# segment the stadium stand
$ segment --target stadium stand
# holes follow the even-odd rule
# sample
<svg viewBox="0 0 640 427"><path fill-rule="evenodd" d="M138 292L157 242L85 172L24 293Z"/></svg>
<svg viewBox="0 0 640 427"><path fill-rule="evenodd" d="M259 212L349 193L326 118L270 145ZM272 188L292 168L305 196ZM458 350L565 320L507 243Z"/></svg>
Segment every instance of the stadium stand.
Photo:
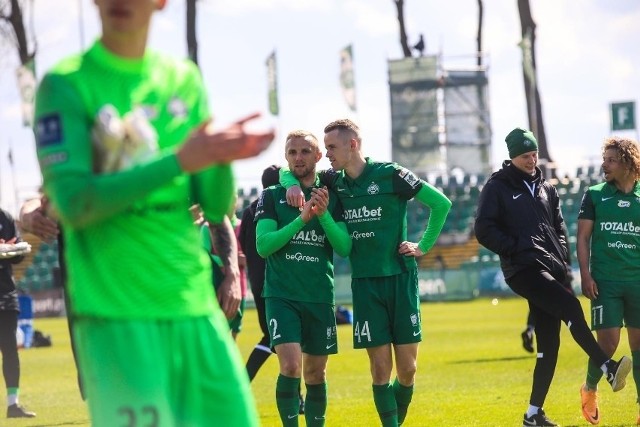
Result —
<svg viewBox="0 0 640 427"><path fill-rule="evenodd" d="M58 266L58 249L57 242L49 243L43 242L34 235L28 233L23 235L23 239L31 244L32 249L23 262L14 266L14 276L18 287L29 293L50 289L54 288L53 269Z"/></svg>
<svg viewBox="0 0 640 427"><path fill-rule="evenodd" d="M497 256L480 245L475 238L473 230L474 216L480 192L488 177L484 175L448 175L429 176L427 180L446 194L454 203L438 241L432 250L419 260L419 267L424 270L436 270L442 268L449 270L481 271L499 269L499 260ZM14 275L18 286L29 292L54 288L53 268L58 266L58 252L57 243L42 242L34 235L26 233L22 237L32 245L32 251L23 262L14 267ZM568 229L574 267L577 266L575 242L577 227L577 218L582 196L587 187L601 180L599 166L585 166L577 169L574 175L551 179L558 190L561 200L563 213ZM407 224L409 240L418 241L429 217L429 210L418 202L410 201L408 205ZM240 188L238 192L237 215L241 216L242 212L259 194L258 186L246 189ZM342 276L349 275L350 269L347 259L335 256L335 273Z"/></svg>

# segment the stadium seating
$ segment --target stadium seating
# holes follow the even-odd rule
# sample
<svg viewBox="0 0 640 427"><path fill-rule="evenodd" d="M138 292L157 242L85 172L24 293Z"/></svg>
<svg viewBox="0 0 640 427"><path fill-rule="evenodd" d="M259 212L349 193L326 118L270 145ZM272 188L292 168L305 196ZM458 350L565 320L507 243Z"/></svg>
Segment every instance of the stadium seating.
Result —
<svg viewBox="0 0 640 427"><path fill-rule="evenodd" d="M16 280L16 285L28 293L54 288L53 269L58 267L58 249L57 240L51 243L43 242L38 238L31 234L24 234L23 239L31 244L32 250L22 263L16 265L14 269L14 276Z"/></svg>
<svg viewBox="0 0 640 427"><path fill-rule="evenodd" d="M499 257L478 244L473 231L474 217L479 195L488 177L482 174L451 175L441 174L436 176L422 177L445 193L453 201L453 206L437 242L430 252L419 260L420 269L429 269L443 268L450 269L499 269ZM18 285L28 291L51 289L54 285L52 269L58 266L58 251L57 242L49 243L42 242L36 237L27 233L22 237L32 245L32 251L23 262L14 267L14 275ZM561 206L569 234L569 241L572 253L572 265L577 266L575 239L577 228L577 219L582 197L587 188L601 180L600 168L595 166L579 167L572 176L550 179L558 191L561 201ZM407 206L407 218L408 240L419 241L429 218L429 209L412 199ZM238 188L237 216L241 217L243 211L259 195L259 187ZM350 271L348 259L335 256L335 274L348 275Z"/></svg>

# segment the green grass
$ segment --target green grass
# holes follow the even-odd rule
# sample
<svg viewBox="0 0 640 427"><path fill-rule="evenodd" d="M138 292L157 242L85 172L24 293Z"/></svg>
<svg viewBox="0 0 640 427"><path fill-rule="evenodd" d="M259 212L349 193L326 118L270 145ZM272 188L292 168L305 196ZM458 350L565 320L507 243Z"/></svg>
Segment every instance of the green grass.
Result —
<svg viewBox="0 0 640 427"><path fill-rule="evenodd" d="M519 335L525 323L527 308L525 301L519 298L501 300L495 307L489 299L479 299L471 302L423 304L422 309L424 340L420 348L415 394L404 427L426 426L521 426L522 415L527 406L535 357L522 350ZM89 426L87 410L78 393L65 319L36 319L34 327L53 336L53 347L21 350L22 377L21 402L38 413L38 417L30 420L4 420L0 414L0 426ZM352 349L350 326L339 326L339 354L330 358L328 367L329 403L326 426L374 426L379 424L372 399L368 360L365 351ZM585 377L586 358L563 325L561 350L555 377L544 408L549 416L564 427L590 425L582 418L578 390ZM634 426L638 412L634 383L630 377L627 387L614 395L607 384L602 384L600 397L602 418L600 426ZM274 390L278 369L277 359L272 355L252 384L263 426L267 427L280 425L274 398ZM255 311L248 310L243 332L238 336L238 344L245 360L260 336ZM626 334L623 334L618 355L629 354ZM301 417L300 426L306 425ZM219 425L213 420L211 426Z"/></svg>

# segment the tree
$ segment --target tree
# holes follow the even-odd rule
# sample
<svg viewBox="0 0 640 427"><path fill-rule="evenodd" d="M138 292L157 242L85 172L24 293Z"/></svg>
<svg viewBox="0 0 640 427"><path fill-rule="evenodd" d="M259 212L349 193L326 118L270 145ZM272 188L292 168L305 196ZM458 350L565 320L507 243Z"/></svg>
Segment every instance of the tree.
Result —
<svg viewBox="0 0 640 427"><path fill-rule="evenodd" d="M530 7L529 0L518 0L518 7L521 24L522 43L520 43L523 53L523 72L525 95L526 96L528 117L530 130L535 134L539 147L539 157L549 163L552 162L548 149L545 133L540 96L538 89L536 73L535 44L535 32L536 26L533 20Z"/></svg>
<svg viewBox="0 0 640 427"><path fill-rule="evenodd" d="M33 8L33 0L0 0L0 36L2 42L15 47L17 50L21 65L27 65L31 63L35 57L37 49L37 43L35 38L35 34L32 27L29 35L25 28L23 11L27 11L27 13L32 14Z"/></svg>
<svg viewBox="0 0 640 427"><path fill-rule="evenodd" d="M397 17L399 25L400 42L403 52L405 58L409 58L412 57L412 53L408 43L406 32L404 17L404 0L393 0L396 6L397 12Z"/></svg>
<svg viewBox="0 0 640 427"><path fill-rule="evenodd" d="M482 40L483 18L483 0L477 0L478 6L478 22L477 39L476 37L477 45L477 66L480 67L482 66L483 57L482 56L483 49L482 48Z"/></svg>
<svg viewBox="0 0 640 427"><path fill-rule="evenodd" d="M196 33L196 21L197 11L196 6L197 0L187 0L186 3L187 7L186 12L186 34L188 51L188 55L191 60L198 66L198 45Z"/></svg>
<svg viewBox="0 0 640 427"><path fill-rule="evenodd" d="M35 33L31 27L30 37L24 25L25 10L32 18L33 14L33 0L0 0L0 41L3 47L16 48L21 65L18 69L17 74L18 85L22 101L23 125L29 127L33 125L33 109L36 83L35 74L35 58L37 47ZM8 55L1 55L7 58Z"/></svg>

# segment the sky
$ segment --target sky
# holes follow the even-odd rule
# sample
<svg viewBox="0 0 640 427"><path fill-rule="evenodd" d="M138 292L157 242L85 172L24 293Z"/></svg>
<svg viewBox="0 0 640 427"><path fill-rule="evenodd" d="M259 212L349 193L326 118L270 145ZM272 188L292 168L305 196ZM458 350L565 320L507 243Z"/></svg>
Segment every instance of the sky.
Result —
<svg viewBox="0 0 640 427"><path fill-rule="evenodd" d="M222 126L255 111L264 113L251 127L255 129L276 128L277 136L271 147L257 158L234 164L239 188L258 186L262 170L271 163L284 164L284 137L292 129L308 129L321 138L324 125L337 118L350 117L362 128L364 153L377 160L391 161L391 134L387 60L402 59L395 5L393 0L202 0L198 2L199 59L215 123ZM529 0L536 27L537 78L550 153L560 170L572 174L576 167L599 161L602 140L610 135L610 102L638 101L640 93L640 51L636 48L640 35L640 3L636 0L547 1ZM528 127L522 73L521 30L516 0L484 0L483 44L488 68L493 170L508 156L503 137L514 127ZM0 206L15 214L21 202L34 194L41 182L31 130L23 127L15 71L19 63L15 51L2 46L0 57ZM445 65L472 66L476 50L477 0L451 0L445 1L405 0L406 31L412 46L424 34L427 54L441 54ZM33 24L38 42L36 78L61 59L89 47L100 33L95 6L91 0L34 0ZM154 16L149 42L150 48L186 58L185 1L169 0L167 8ZM357 112L349 111L339 86L339 52L347 45L353 46ZM268 113L266 59L274 49L277 55L280 114L275 118ZM10 146L13 154L13 169L7 160ZM621 134L637 138L636 131ZM329 167L324 158L318 167Z"/></svg>

